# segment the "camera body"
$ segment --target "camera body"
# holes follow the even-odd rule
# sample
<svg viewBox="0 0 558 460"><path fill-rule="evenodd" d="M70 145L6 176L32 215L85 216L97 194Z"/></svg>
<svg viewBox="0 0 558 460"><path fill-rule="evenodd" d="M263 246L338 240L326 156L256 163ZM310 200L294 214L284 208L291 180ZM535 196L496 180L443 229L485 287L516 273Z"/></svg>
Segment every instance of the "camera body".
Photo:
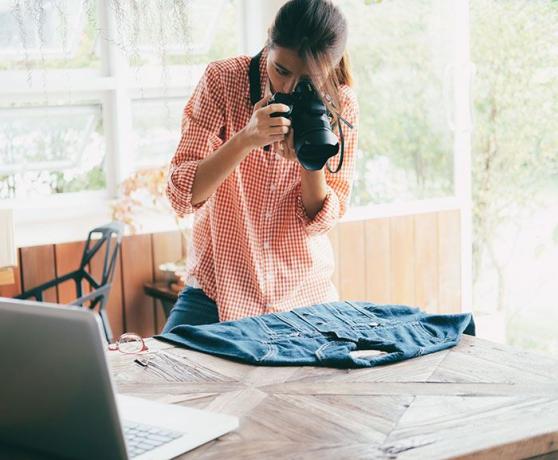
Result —
<svg viewBox="0 0 558 460"><path fill-rule="evenodd" d="M291 109L287 112L273 112L270 117L281 117L290 118L294 132L294 145L298 160L306 170L321 170L329 158L337 154L339 150L339 140L332 130L328 115L328 110L312 84L308 79L300 80L291 94L277 92L268 100L268 105L274 103L283 103Z"/></svg>

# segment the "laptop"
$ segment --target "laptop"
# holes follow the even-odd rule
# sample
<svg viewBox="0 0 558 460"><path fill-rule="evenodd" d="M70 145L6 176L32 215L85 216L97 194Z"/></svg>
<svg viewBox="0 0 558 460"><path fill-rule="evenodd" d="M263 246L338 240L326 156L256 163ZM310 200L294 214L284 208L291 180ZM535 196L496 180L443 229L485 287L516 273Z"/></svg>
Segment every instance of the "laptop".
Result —
<svg viewBox="0 0 558 460"><path fill-rule="evenodd" d="M165 459L175 457L224 434L238 427L238 418L230 416L116 394L107 363L101 327L96 314L81 308L5 298L0 297L0 445L16 446L63 458L82 459Z"/></svg>

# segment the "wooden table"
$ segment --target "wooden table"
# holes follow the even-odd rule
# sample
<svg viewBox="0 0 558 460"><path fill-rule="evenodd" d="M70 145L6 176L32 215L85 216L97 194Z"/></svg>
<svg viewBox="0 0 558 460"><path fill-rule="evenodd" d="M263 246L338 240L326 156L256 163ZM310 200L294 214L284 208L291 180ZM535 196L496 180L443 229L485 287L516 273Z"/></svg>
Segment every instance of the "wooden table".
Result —
<svg viewBox="0 0 558 460"><path fill-rule="evenodd" d="M346 370L312 367L259 367L241 364L149 339L147 344L158 352L151 365L145 368L133 363L133 357L120 354L109 354L117 388L122 393L240 416L240 428L179 458L228 459L268 459L272 458L321 459L429 459L455 457L464 458L558 458L558 360L553 359L465 335L458 347L394 364L375 368Z"/></svg>

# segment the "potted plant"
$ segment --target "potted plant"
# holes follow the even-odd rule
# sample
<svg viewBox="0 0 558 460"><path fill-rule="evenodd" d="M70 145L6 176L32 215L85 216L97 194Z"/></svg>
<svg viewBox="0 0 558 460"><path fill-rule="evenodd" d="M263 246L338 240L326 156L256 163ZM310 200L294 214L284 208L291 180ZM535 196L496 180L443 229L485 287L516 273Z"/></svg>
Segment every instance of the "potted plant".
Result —
<svg viewBox="0 0 558 460"><path fill-rule="evenodd" d="M135 172L121 183L121 197L111 203L113 219L123 222L129 228L130 233L134 234L141 230L142 225L140 217L148 211L171 216L174 220L182 238L182 246L186 249L191 233L191 217L181 219L176 216L167 199L165 192L167 180L168 166L163 167L142 169ZM161 264L158 268L168 276L167 280L171 289L179 291L183 286L183 277L186 266L186 254L179 259Z"/></svg>

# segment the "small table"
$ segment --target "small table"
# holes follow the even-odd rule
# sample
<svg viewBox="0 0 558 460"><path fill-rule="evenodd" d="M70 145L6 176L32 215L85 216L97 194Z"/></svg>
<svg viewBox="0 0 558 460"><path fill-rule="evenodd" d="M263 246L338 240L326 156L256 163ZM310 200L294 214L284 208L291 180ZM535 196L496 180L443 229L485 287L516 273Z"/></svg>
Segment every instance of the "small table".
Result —
<svg viewBox="0 0 558 460"><path fill-rule="evenodd" d="M170 312L176 301L178 297L178 293L170 287L168 283L164 282L158 282L154 283L148 283L144 284L144 290L145 294L154 298L160 301L165 314L165 318L169 319L168 318Z"/></svg>
<svg viewBox="0 0 558 460"><path fill-rule="evenodd" d="M233 458L251 459L274 458L320 459L357 458L399 459L474 458L558 458L558 360L469 336L463 336L459 345L450 349L389 365L374 368L343 370L318 367L264 367L246 365L149 339L146 345L159 352L145 369L133 363L134 357L118 353L108 355L118 392L130 395L233 415L240 418L239 429L179 457L212 459Z"/></svg>

